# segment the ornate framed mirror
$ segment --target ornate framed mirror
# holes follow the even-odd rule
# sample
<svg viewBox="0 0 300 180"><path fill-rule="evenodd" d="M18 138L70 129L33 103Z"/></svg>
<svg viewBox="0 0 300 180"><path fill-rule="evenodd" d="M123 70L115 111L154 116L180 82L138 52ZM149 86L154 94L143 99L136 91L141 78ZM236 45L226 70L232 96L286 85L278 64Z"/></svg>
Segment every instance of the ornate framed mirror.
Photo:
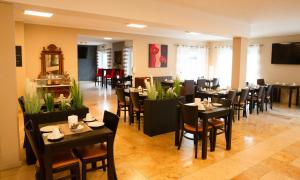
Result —
<svg viewBox="0 0 300 180"><path fill-rule="evenodd" d="M59 48L55 45L54 44L50 44L47 48L43 47L43 51L41 53L41 76L44 76L52 74L55 75L63 75L64 71L63 59L64 61L62 50L61 52L61 48Z"/></svg>

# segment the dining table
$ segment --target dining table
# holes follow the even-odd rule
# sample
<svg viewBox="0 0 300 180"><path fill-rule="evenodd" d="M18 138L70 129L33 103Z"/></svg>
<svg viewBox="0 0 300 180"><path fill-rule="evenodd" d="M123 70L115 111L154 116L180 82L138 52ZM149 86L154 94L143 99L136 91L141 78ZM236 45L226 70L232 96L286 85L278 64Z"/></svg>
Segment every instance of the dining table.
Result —
<svg viewBox="0 0 300 180"><path fill-rule="evenodd" d="M108 128L104 126L100 126L102 127L94 128L90 131L85 132L66 135L61 140L55 141L48 141L47 137L43 136L44 148L44 155L45 179L48 180L52 180L53 178L52 166L53 162L53 157L55 152L62 151L67 148L68 149L94 144L102 142L107 142L107 179L112 180L118 179L117 178L114 161L113 142L114 135L112 131ZM60 122L41 124L39 124L39 128L45 127L45 126L61 124L67 122L67 121Z"/></svg>
<svg viewBox="0 0 300 180"><path fill-rule="evenodd" d="M198 117L202 120L203 126L203 130L201 135L202 143L202 158L203 160L207 159L207 140L208 124L208 120L212 118L224 118L225 122L225 127L224 127L226 143L226 150L230 150L231 148L232 127L232 125L233 109L228 107L222 106L220 107L215 107L212 109L204 110L200 110L198 107ZM178 146L179 144L180 128L181 120L180 116L180 112L178 112L178 116L175 134L175 145ZM180 108L178 108L178 111L180 111Z"/></svg>
<svg viewBox="0 0 300 180"><path fill-rule="evenodd" d="M274 89L272 94L274 94L273 98L273 102L274 101L280 102L281 100L281 93L282 89L288 89L289 93L288 103L288 107L290 108L292 103L293 92L296 91L296 104L298 107L299 103L299 93L300 85L294 84L288 84L284 83L280 84L281 83L275 83L277 84L273 84L273 89Z"/></svg>

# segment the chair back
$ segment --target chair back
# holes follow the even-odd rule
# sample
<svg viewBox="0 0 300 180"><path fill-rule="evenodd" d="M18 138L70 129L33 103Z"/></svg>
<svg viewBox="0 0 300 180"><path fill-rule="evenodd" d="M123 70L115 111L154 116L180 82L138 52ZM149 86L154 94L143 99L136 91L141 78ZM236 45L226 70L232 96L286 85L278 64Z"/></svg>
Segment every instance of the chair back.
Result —
<svg viewBox="0 0 300 180"><path fill-rule="evenodd" d="M271 97L272 87L272 85L268 85L266 92L266 96L264 97Z"/></svg>
<svg viewBox="0 0 300 180"><path fill-rule="evenodd" d="M249 91L249 90L247 87L246 89L242 89L239 100L239 104L245 103L247 99Z"/></svg>
<svg viewBox="0 0 300 180"><path fill-rule="evenodd" d="M25 101L23 96L20 96L18 99L19 104L24 115L25 111Z"/></svg>
<svg viewBox="0 0 300 180"><path fill-rule="evenodd" d="M140 109L139 94L138 92L130 92L130 96L132 104L134 109Z"/></svg>
<svg viewBox="0 0 300 180"><path fill-rule="evenodd" d="M98 68L97 73L98 78L99 77L103 76L103 69L102 68Z"/></svg>
<svg viewBox="0 0 300 180"><path fill-rule="evenodd" d="M197 82L197 89L200 90L202 90L200 89L206 87L206 80L204 79L198 79Z"/></svg>
<svg viewBox="0 0 300 180"><path fill-rule="evenodd" d="M218 87L219 87L219 82L218 78L213 78L212 84L212 88L215 89Z"/></svg>
<svg viewBox="0 0 300 180"><path fill-rule="evenodd" d="M30 120L25 124L24 130L25 128L25 135L26 135L30 145L33 151L36 158L39 162L39 163L41 167L43 163L42 150L43 146L42 137L38 136L40 135L40 132L38 128L34 126L33 122L34 121Z"/></svg>
<svg viewBox="0 0 300 180"><path fill-rule="evenodd" d="M115 114L108 111L104 111L104 114L103 121L106 127L113 131L114 135L114 138L116 134L119 121L119 116L118 116Z"/></svg>
<svg viewBox="0 0 300 180"><path fill-rule="evenodd" d="M125 89L121 87L117 87L116 90L117 98L119 102L126 103L125 95L124 90Z"/></svg>
<svg viewBox="0 0 300 180"><path fill-rule="evenodd" d="M262 86L265 85L265 80L263 79L257 79L257 85L258 85Z"/></svg>
<svg viewBox="0 0 300 180"><path fill-rule="evenodd" d="M233 105L234 101L236 97L237 92L234 90L230 90L228 93L227 97L228 103L229 106Z"/></svg>
<svg viewBox="0 0 300 180"><path fill-rule="evenodd" d="M258 90L257 96L258 98L262 98L264 94L264 91L265 87L264 86L260 86Z"/></svg>
<svg viewBox="0 0 300 180"><path fill-rule="evenodd" d="M184 91L185 95L190 95L195 93L195 89L194 80L185 80L184 83Z"/></svg>
<svg viewBox="0 0 300 180"><path fill-rule="evenodd" d="M198 130L198 107L196 105L194 106L187 105L181 104L180 111L181 113L182 123L185 123L192 126L196 128L197 132Z"/></svg>
<svg viewBox="0 0 300 180"><path fill-rule="evenodd" d="M124 78L124 69L120 69L119 72L119 77L120 79Z"/></svg>

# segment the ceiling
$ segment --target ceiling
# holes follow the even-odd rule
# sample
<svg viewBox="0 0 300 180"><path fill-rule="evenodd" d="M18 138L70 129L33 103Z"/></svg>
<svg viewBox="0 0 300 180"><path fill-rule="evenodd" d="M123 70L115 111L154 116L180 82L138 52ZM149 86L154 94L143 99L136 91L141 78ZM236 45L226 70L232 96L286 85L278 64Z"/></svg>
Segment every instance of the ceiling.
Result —
<svg viewBox="0 0 300 180"><path fill-rule="evenodd" d="M300 0L200 0L125 0L111 0L107 1L101 0L76 0L76 4L73 0L42 0L7 0L7 1L16 3L15 8L16 19L20 21L31 23L71 27L129 33L169 37L183 39L210 41L227 39L235 36L256 37L284 35L300 34ZM54 16L48 19L33 17L22 15L25 8L54 12ZM125 26L128 23L140 23L149 25L144 29L132 29ZM185 31L199 32L200 34L196 36L187 35Z"/></svg>

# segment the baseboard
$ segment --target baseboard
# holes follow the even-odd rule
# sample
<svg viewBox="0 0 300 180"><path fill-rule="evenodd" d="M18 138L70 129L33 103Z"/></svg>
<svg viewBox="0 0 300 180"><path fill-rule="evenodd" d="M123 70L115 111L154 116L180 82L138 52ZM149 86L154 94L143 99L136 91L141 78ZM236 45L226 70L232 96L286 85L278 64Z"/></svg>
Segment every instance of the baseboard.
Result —
<svg viewBox="0 0 300 180"><path fill-rule="evenodd" d="M18 167L22 165L22 161L20 160L16 162L1 162L0 165L0 171L6 170L9 169Z"/></svg>

